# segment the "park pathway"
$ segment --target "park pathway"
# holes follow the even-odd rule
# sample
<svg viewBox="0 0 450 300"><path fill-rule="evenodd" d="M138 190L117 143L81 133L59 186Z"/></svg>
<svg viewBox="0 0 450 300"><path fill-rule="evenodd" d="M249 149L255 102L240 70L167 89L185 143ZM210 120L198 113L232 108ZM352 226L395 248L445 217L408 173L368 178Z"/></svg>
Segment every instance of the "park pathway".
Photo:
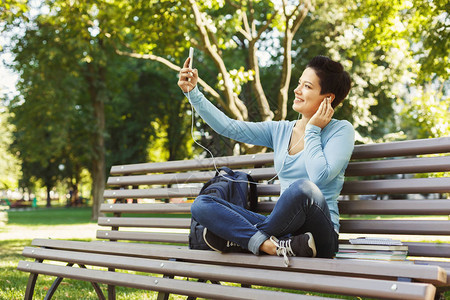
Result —
<svg viewBox="0 0 450 300"><path fill-rule="evenodd" d="M97 224L81 224L79 225L63 225L41 226L31 226L9 225L0 228L0 240L30 239L37 238L69 239L96 239L96 232L99 227Z"/></svg>

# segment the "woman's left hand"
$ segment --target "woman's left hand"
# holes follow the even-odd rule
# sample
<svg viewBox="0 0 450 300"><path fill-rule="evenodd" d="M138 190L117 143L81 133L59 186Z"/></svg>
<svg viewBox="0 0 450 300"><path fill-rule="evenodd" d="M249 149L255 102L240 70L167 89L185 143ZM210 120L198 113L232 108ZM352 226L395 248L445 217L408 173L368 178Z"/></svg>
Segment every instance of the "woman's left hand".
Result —
<svg viewBox="0 0 450 300"><path fill-rule="evenodd" d="M330 122L333 115L334 114L334 110L331 105L331 101L329 98L325 98L321 103L317 111L316 112L309 121L308 123L319 127L322 129Z"/></svg>

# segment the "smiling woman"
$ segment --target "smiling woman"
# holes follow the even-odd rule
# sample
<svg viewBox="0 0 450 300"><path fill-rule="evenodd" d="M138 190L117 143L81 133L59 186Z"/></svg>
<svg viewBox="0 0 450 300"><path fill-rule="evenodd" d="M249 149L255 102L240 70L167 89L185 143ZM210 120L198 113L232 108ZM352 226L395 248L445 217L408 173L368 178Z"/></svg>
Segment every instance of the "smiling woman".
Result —
<svg viewBox="0 0 450 300"><path fill-rule="evenodd" d="M257 255L261 252L273 255L284 256L285 265L289 264L288 256L295 256L332 258L337 249L339 226L339 215L337 207L337 198L342 188L344 180L344 173L353 150L354 140L354 129L348 121L332 119L335 107L331 103L339 104L347 95L350 89L350 77L341 64L323 56L317 56L311 60L301 77L295 92L294 110L303 116L295 121L246 122L231 119L209 102L196 86L199 79L197 70L189 67L189 57L180 72L178 84L200 116L219 134L241 142L272 148L274 152L274 162L281 185L280 197L270 216L262 215L234 206L220 198L203 195L197 197L191 208L192 216L206 228L203 235L205 241L212 249L223 252L245 249Z"/></svg>

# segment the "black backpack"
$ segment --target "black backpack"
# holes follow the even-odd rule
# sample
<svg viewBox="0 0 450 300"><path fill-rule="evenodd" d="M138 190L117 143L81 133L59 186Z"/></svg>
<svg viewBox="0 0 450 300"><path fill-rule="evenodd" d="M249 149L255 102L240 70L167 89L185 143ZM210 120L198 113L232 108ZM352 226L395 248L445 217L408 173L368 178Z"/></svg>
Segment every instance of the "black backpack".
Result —
<svg viewBox="0 0 450 300"><path fill-rule="evenodd" d="M200 195L213 195L232 203L253 211L256 211L257 202L256 183L250 175L239 171L234 171L226 167L221 167L216 173L214 177L204 184L199 194ZM199 223L192 217L189 236L189 249L208 250L210 249L205 242L203 238L203 234L204 226ZM222 175L218 175L223 170L226 174ZM223 177L229 178L235 181L229 180Z"/></svg>

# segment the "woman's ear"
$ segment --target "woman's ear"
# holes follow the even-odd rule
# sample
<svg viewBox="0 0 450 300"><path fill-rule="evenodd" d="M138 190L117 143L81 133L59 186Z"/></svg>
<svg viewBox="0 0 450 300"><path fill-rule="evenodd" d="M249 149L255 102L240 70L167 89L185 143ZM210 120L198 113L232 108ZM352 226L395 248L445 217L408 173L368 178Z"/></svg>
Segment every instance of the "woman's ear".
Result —
<svg viewBox="0 0 450 300"><path fill-rule="evenodd" d="M328 101L329 99L331 104L333 102L335 98L335 94L331 93L327 95L326 98Z"/></svg>

